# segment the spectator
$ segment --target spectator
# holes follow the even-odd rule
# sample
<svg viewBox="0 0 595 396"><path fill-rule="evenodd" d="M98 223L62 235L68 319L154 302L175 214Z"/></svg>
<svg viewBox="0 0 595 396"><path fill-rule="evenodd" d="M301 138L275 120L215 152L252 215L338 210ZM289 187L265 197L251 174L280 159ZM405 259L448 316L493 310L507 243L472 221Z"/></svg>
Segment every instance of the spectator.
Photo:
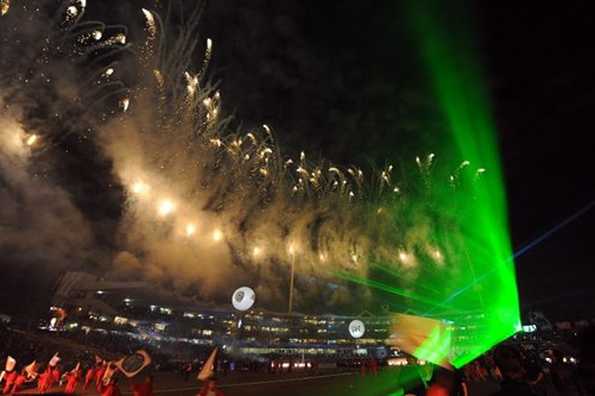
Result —
<svg viewBox="0 0 595 396"><path fill-rule="evenodd" d="M432 382L428 388L426 395L429 396L466 396L468 395L466 383L464 381L461 375L457 372L448 370L444 368L440 367L435 372Z"/></svg>
<svg viewBox="0 0 595 396"><path fill-rule="evenodd" d="M86 372L85 381L83 388L85 391L88 389L89 385L94 378L96 369L94 366L90 365Z"/></svg>
<svg viewBox="0 0 595 396"><path fill-rule="evenodd" d="M582 334L580 344L580 350L578 370L577 369L581 391L586 395L595 395L595 327L591 327Z"/></svg>
<svg viewBox="0 0 595 396"><path fill-rule="evenodd" d="M574 368L564 362L562 352L555 350L553 354L553 363L550 369L553 385L559 393L566 396L574 396L580 394L578 380L574 372Z"/></svg>
<svg viewBox="0 0 595 396"><path fill-rule="evenodd" d="M537 396L532 390L530 386L526 381L526 372L523 366L520 353L515 348L508 346L501 346L496 349L495 356L495 362L503 378L500 387L501 387L500 391L494 394L494 396Z"/></svg>

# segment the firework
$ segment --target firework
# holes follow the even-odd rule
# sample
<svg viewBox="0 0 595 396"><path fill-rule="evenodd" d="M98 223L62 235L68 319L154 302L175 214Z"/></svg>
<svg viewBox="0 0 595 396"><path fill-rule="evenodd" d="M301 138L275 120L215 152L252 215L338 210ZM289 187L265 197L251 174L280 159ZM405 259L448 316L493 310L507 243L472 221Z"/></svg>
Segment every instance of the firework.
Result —
<svg viewBox="0 0 595 396"><path fill-rule="evenodd" d="M474 275L460 263L469 264L463 220L467 209L473 206L474 190L487 172L466 160L448 175L435 175L435 153L412 158L411 164L387 165L377 172L313 161L302 151L297 159L285 157L268 125L249 131L234 131L221 109L222 96L208 79L208 67L214 48L212 40L197 38L200 7L190 14L184 27L172 33L156 11L138 10L145 18L146 40L133 53L125 27L84 20L85 1L64 0L53 15L45 15L30 0L17 7L4 0L0 4L4 20L0 32L2 39L0 86L2 96L22 105L24 123L34 126L35 133L18 135L21 143L32 151L55 144L73 133L92 140L113 163L113 172L126 190L118 240L121 250L143 264L144 275L156 282L172 280L181 291L199 286L203 298L227 296L231 278L239 283L249 281L270 302L285 292L288 271L295 266L297 303L328 292L328 280L351 282L391 293L420 312L436 307L447 309L443 301ZM60 127L37 115L30 103L43 100L57 111ZM414 177L399 178L395 169L417 169ZM391 285L370 279L377 273L389 274ZM38 45L22 56L23 38ZM136 75L135 84L127 85L122 79L124 74ZM469 297L465 302L474 308L481 308L479 300ZM354 298L369 296L367 290L353 290ZM126 57L132 58L133 74L122 63ZM437 292L433 284L446 284ZM196 53L203 53L202 60L196 62ZM72 130L60 126L77 124Z"/></svg>

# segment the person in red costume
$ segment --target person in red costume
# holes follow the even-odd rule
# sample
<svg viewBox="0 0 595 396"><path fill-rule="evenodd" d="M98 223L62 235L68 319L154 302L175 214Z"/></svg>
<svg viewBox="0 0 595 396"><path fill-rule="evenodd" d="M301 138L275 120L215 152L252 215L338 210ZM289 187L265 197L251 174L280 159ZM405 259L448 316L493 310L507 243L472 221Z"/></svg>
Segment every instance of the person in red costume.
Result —
<svg viewBox="0 0 595 396"><path fill-rule="evenodd" d="M43 373L38 376L38 392L42 394L46 392L48 389L50 385L51 369L49 366Z"/></svg>
<svg viewBox="0 0 595 396"><path fill-rule="evenodd" d="M16 393L21 390L22 385L26 382L27 374L24 368L19 375L16 378L13 389L12 388L12 393Z"/></svg>
<svg viewBox="0 0 595 396"><path fill-rule="evenodd" d="M95 376L96 367L90 366L87 370L85 378L85 382L83 388L83 390L87 390L89 385L94 378Z"/></svg>
<svg viewBox="0 0 595 396"><path fill-rule="evenodd" d="M67 382L65 388L64 393L69 394L74 394L78 383L78 379L80 378L80 370L74 370L76 371L72 371L67 374Z"/></svg>
<svg viewBox="0 0 595 396"><path fill-rule="evenodd" d="M197 395L198 396L225 396L223 392L216 387L216 383L214 379L209 379Z"/></svg>
<svg viewBox="0 0 595 396"><path fill-rule="evenodd" d="M153 380L152 376L147 376L144 382L142 383L137 384L133 384L132 387L133 396L153 396Z"/></svg>
<svg viewBox="0 0 595 396"><path fill-rule="evenodd" d="M58 384L59 383L61 378L61 374L62 374L58 366L56 366L52 369L51 374L50 389L54 384Z"/></svg>
<svg viewBox="0 0 595 396"><path fill-rule="evenodd" d="M99 391L101 384L101 382L105 373L107 366L104 364L102 364L95 372L95 377L96 389Z"/></svg>
<svg viewBox="0 0 595 396"><path fill-rule="evenodd" d="M117 383L117 378L113 378L107 386L103 385L104 384L100 382L99 387L99 392L101 396L121 396L121 393Z"/></svg>
<svg viewBox="0 0 595 396"><path fill-rule="evenodd" d="M3 390L3 394L10 394L12 390L14 384L17 378L18 374L16 370L14 370L5 374L5 384Z"/></svg>

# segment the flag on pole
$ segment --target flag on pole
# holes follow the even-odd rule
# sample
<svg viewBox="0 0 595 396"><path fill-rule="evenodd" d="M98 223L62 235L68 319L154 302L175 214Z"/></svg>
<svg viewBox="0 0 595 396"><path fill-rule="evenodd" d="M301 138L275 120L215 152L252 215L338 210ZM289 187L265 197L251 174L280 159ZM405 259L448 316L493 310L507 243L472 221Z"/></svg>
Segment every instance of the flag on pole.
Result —
<svg viewBox="0 0 595 396"><path fill-rule="evenodd" d="M29 379L30 378L34 378L38 375L37 370L37 363L35 359L34 361L25 367L25 371Z"/></svg>
<svg viewBox="0 0 595 396"><path fill-rule="evenodd" d="M13 357L9 356L8 355L5 366L5 371L8 372L9 372L13 371L16 365L16 361Z"/></svg>
<svg viewBox="0 0 595 396"><path fill-rule="evenodd" d="M147 352L143 350L139 350L135 352L135 353L124 358L115 363L116 367L128 378L131 378L135 376L152 362L151 358Z"/></svg>
<svg viewBox="0 0 595 396"><path fill-rule="evenodd" d="M112 380L113 375L115 374L118 369L114 363L114 362L109 361L111 362L108 362L104 374L102 378L102 382L104 386L105 386L109 385Z"/></svg>
<svg viewBox="0 0 595 396"><path fill-rule="evenodd" d="M392 331L388 344L396 346L419 359L429 361L448 369L452 369L449 359L451 351L451 331L446 324L441 321L424 317L404 314L396 314L393 316Z"/></svg>
<svg viewBox="0 0 595 396"><path fill-rule="evenodd" d="M209 378L213 376L215 368L215 366L214 365L218 349L219 348L214 348L210 355L204 364L202 368L198 374L197 379L201 381L205 381Z"/></svg>
<svg viewBox="0 0 595 396"><path fill-rule="evenodd" d="M49 366L51 367L55 367L60 361L62 359L58 356L58 352L56 352L53 356L49 362Z"/></svg>

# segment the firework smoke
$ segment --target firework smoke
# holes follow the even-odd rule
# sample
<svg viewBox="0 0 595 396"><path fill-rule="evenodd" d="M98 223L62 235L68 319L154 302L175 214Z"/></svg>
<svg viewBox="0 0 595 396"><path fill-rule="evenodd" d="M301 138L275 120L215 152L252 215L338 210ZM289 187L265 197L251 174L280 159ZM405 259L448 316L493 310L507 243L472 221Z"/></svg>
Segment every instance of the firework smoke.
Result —
<svg viewBox="0 0 595 396"><path fill-rule="evenodd" d="M448 265L456 250L457 241L437 241L431 236L439 220L436 209L415 200L422 194L430 194L434 154L417 160L422 188L407 188L394 179L394 166L366 174L357 167L342 168L325 162L311 162L304 152L297 158L284 158L268 125L252 131L230 131L229 119L221 114L221 95L205 76L214 43L196 39L200 6L180 31L173 35L157 13L147 9L138 10L146 19L146 41L128 55L137 61L132 69L119 62L129 48L125 29L82 20L85 2L72 0L63 2L46 21L44 11L35 11L34 2L24 2L18 7L1 5L7 25L3 26L0 81L4 100L21 113L14 122L35 130L35 138L22 136L20 150L30 150L29 143L41 152L59 144L71 134L96 144L111 161L113 175L126 191L110 270L120 276L143 276L155 282L172 284L183 294L206 298L228 297L237 285L248 284L255 288L261 302L285 300L290 263L294 261L297 274L298 305L323 294L330 304L345 304L368 294L328 286L338 273L365 278L377 263L397 275L405 286L412 287L420 271L457 271ZM60 219L76 224L68 229L84 229L84 218L62 191L48 188L58 197L52 201L72 216ZM82 251L89 241L88 232L80 232L75 239L60 240L72 251ZM40 226L49 231L59 224L20 224L24 233ZM460 185L462 166L450 177L451 186ZM30 177L23 162L18 178L20 186ZM123 75L135 75L135 82L128 86L120 81ZM2 160L2 178L11 174ZM4 135L9 128L5 118L0 129ZM194 58L202 50L203 60L197 63ZM54 247L32 247L43 252ZM30 247L24 234L20 243ZM40 38L38 47L28 45ZM54 234L55 241L64 237Z"/></svg>
<svg viewBox="0 0 595 396"><path fill-rule="evenodd" d="M30 164L31 154L41 142L37 135L24 130L20 124L0 101L4 110L3 115L0 119L0 246L2 250L3 280L6 285L12 285L16 288L3 287L0 296L3 301L14 303L16 296L9 294L20 287L35 287L28 295L31 304L37 303L36 298L44 299L53 279L51 275L68 268L80 268L94 260L93 257L99 253L95 251L92 233L88 223L81 212L75 206L66 191L32 171Z"/></svg>

